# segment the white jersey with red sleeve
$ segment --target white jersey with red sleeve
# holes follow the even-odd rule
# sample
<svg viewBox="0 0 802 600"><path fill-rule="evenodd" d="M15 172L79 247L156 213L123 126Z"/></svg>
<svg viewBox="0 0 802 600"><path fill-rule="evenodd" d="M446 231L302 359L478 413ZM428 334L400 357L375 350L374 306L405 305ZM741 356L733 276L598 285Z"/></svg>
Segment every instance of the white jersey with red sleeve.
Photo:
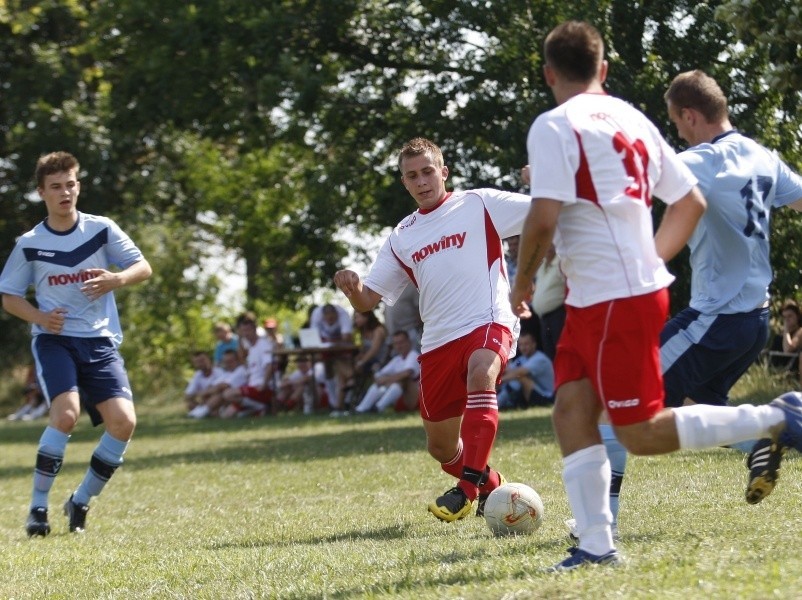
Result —
<svg viewBox="0 0 802 600"><path fill-rule="evenodd" d="M420 293L420 311L424 329L421 344L425 353L469 333L482 325L493 322L506 326L517 337L519 321L512 311L509 299L510 289L504 258L502 240L520 233L531 203L530 196L491 189L476 189L451 193L434 209L416 211L398 224L383 245L363 284L382 296L387 304L392 306L409 283L416 285Z"/></svg>
<svg viewBox="0 0 802 600"><path fill-rule="evenodd" d="M622 100L605 94L584 93L573 97L556 108L539 116L530 128L527 144L530 168L532 197L553 199L564 203L559 216L555 244L568 285L567 304L581 308L612 299L643 295L667 287L674 279L656 253L651 212L653 194L670 205L686 195L696 183L695 178L644 114Z"/></svg>

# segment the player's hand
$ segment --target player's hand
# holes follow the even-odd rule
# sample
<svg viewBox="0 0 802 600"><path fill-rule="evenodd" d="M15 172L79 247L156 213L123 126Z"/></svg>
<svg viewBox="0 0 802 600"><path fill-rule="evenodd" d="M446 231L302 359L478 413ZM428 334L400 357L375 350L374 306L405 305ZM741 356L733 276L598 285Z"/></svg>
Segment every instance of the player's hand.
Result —
<svg viewBox="0 0 802 600"><path fill-rule="evenodd" d="M104 269L94 268L83 271L92 277L83 283L85 284L81 287L81 291L91 301L98 299L103 295L121 286L117 273L113 273Z"/></svg>
<svg viewBox="0 0 802 600"><path fill-rule="evenodd" d="M510 299L512 310L519 317L525 319L530 318L532 315L528 302L532 299L533 286L530 281L527 287L523 287L516 285L511 289Z"/></svg>
<svg viewBox="0 0 802 600"><path fill-rule="evenodd" d="M361 284L358 274L350 270L340 270L335 273L334 280L335 285L349 298L354 294L358 294L360 292Z"/></svg>
<svg viewBox="0 0 802 600"><path fill-rule="evenodd" d="M63 308L56 308L47 313L44 313L45 317L44 321L38 324L49 332L55 334L60 334L63 329L67 310Z"/></svg>
<svg viewBox="0 0 802 600"><path fill-rule="evenodd" d="M528 164L521 168L520 176L521 175L522 182L527 185L530 184L530 167Z"/></svg>

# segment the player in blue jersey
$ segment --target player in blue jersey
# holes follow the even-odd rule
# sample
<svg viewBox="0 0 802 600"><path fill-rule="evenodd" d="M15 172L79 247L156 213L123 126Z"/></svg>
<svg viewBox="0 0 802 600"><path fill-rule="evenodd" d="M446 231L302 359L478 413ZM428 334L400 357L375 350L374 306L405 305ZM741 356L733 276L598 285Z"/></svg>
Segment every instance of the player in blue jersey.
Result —
<svg viewBox="0 0 802 600"><path fill-rule="evenodd" d="M770 214L771 208L786 206L802 211L802 180L775 154L733 128L730 122L726 97L714 79L697 69L676 76L665 94L669 115L680 136L691 146L679 155L696 177L709 206L688 242L692 272L690 306L677 314L666 324L661 335L661 364L664 379L666 407L678 407L687 402L726 406L730 389L755 360L767 343L769 311L769 285L773 277L769 257ZM747 503L758 503L773 490L785 446L776 441L764 438L753 444L735 446L750 452L747 462L750 472L746 493ZM616 522L618 500L627 454L615 437L609 425L601 425L602 434L611 463L611 508Z"/></svg>
<svg viewBox="0 0 802 600"><path fill-rule="evenodd" d="M32 349L41 388L50 407L49 424L40 438L34 474L32 500L25 528L29 536L47 536L50 531L48 516L49 492L62 465L65 449L83 404L95 426L102 422L106 428L91 458L89 468L83 480L64 505L70 532L83 532L91 497L98 495L120 464L135 427L136 419L131 388L118 347L123 338L113 293L115 289L143 281L151 275L151 267L131 239L110 219L78 212L76 207L80 191L79 164L75 157L65 152L56 152L41 157L37 162L35 174L38 192L46 207L47 218L19 238L0 276L3 309L32 324ZM34 286L37 307L25 298L29 286Z"/></svg>

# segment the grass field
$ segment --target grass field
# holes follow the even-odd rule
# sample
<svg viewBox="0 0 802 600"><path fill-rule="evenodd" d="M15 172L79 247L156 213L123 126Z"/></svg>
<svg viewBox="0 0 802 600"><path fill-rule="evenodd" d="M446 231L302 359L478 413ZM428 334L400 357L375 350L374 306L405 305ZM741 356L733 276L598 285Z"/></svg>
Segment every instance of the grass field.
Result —
<svg viewBox="0 0 802 600"><path fill-rule="evenodd" d="M789 453L777 491L759 506L748 506L743 499L746 471L741 453L723 449L631 460L622 497L620 549L628 561L622 568L592 568L564 575L543 574L539 570L563 558L567 547L564 520L570 517L561 481L561 466L546 408L503 414L492 462L512 480L526 482L540 492L547 510L543 527L531 537L493 539L483 520L474 517L452 524L437 522L424 507L453 483L424 452L424 436L417 415L397 415L336 419L287 415L270 419L196 422L183 417L177 402L161 407L150 401L140 405L140 424L125 461L101 497L94 499L85 535L70 535L59 507L82 477L99 434L82 418L51 496L51 536L28 540L23 529L29 498L33 458L43 423L0 423L0 598L281 598L477 598L631 598L654 599L802 598L802 557L798 553L801 527L802 467L797 453ZM741 385L742 394L753 394L749 379Z"/></svg>

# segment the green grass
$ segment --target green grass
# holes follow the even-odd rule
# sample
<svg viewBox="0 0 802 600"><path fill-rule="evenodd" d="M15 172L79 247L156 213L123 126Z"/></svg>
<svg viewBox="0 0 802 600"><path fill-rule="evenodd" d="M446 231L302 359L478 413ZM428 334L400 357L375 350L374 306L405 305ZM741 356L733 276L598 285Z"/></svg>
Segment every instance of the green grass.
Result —
<svg viewBox="0 0 802 600"><path fill-rule="evenodd" d="M140 425L125 462L101 497L94 499L85 535L69 535L59 506L81 479L98 436L84 417L72 438L64 467L52 491L51 520L55 531L46 539L27 539L22 526L29 502L32 462L43 423L0 423L0 598L282 598L506 598L678 598L798 598L802 593L802 557L798 554L802 471L796 452L788 456L777 491L758 507L742 501L746 471L741 453L722 449L630 460L622 501L620 548L628 562L621 569L595 568L558 576L538 572L565 556L568 508L561 482L561 468L547 409L503 414L493 461L512 481L524 481L539 491L547 508L544 525L533 537L493 539L482 519L472 518L452 524L439 523L424 510L427 503L453 484L424 451L424 435L417 415L348 418L285 416L273 419L195 422L182 417L179 405L159 407L153 402L140 406ZM759 373L754 387L740 386L739 396L772 394Z"/></svg>

